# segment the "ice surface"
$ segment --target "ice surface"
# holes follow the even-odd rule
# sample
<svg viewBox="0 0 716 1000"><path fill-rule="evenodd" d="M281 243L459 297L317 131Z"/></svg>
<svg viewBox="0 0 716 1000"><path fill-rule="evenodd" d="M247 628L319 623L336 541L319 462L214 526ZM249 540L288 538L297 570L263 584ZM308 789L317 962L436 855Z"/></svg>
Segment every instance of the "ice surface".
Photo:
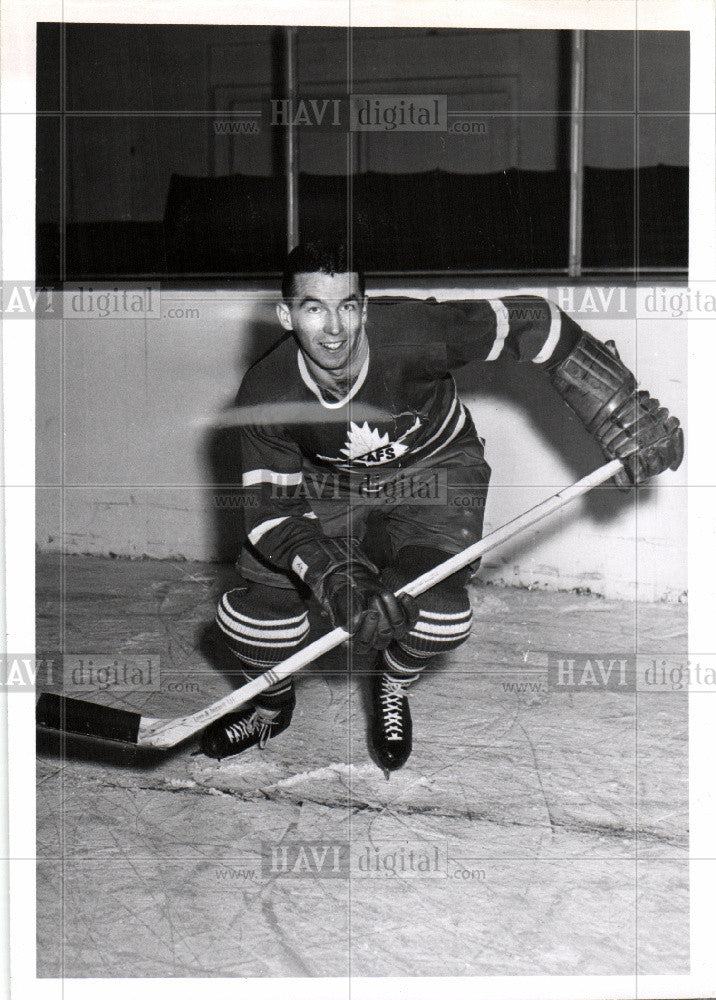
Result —
<svg viewBox="0 0 716 1000"><path fill-rule="evenodd" d="M472 591L476 623L470 642L425 675L411 693L416 747L405 768L386 780L369 755L366 740L366 661L350 661L344 649L297 675L297 710L289 730L262 750L222 764L191 753L192 743L166 755L129 752L69 740L64 757L53 739L41 738L38 771L38 973L42 976L301 976L679 973L688 970L687 699L682 693L557 693L545 686L544 651L683 653L687 610L681 605L640 605L567 594L479 586ZM233 683L197 649L227 575L225 566L75 557L66 561L65 650L77 652L161 655L161 691L93 694L94 699L164 717L192 711L228 692ZM440 854L440 869L427 874L369 877L357 870L273 872L268 864L272 846L296 851L349 845L354 858L377 847L385 855L421 845ZM59 559L48 556L39 566L38 646L59 649Z"/></svg>

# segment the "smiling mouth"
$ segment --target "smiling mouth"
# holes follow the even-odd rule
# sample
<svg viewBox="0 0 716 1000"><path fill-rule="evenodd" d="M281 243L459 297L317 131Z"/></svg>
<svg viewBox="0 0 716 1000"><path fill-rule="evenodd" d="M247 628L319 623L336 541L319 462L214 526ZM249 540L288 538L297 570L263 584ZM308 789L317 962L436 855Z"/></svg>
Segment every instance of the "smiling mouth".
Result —
<svg viewBox="0 0 716 1000"><path fill-rule="evenodd" d="M345 341L339 341L337 342L322 342L321 346L328 350L329 352L336 353L341 348L345 345Z"/></svg>

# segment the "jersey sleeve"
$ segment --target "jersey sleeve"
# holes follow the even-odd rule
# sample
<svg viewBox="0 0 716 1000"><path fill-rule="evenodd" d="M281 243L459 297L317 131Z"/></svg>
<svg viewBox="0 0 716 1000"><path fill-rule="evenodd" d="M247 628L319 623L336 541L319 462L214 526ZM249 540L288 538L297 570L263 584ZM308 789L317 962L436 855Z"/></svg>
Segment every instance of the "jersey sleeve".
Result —
<svg viewBox="0 0 716 1000"><path fill-rule="evenodd" d="M251 403L251 393L242 387L235 401L240 422L240 439L245 523L248 540L261 556L278 569L290 570L295 547L308 540L324 534L305 496L303 485L302 456L298 447L281 424L270 422L271 405Z"/></svg>
<svg viewBox="0 0 716 1000"><path fill-rule="evenodd" d="M430 299L424 302L426 326L431 340L440 339L445 345L445 365L449 371L473 361L491 362L503 357L519 362L529 361L550 370L558 365L574 347L584 331L556 305L544 298L537 296L519 295L496 299L462 300L443 302Z"/></svg>

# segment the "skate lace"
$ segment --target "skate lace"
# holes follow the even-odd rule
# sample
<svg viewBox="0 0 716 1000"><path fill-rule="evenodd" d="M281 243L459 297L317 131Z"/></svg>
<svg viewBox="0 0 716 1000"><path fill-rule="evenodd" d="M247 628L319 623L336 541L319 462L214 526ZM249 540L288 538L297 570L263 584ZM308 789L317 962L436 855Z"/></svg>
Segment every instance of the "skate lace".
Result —
<svg viewBox="0 0 716 1000"><path fill-rule="evenodd" d="M389 678L383 678L380 699L385 731L387 739L401 739L403 735L403 725L402 700L405 694L406 683L393 680Z"/></svg>
<svg viewBox="0 0 716 1000"><path fill-rule="evenodd" d="M272 720L268 720L256 711L249 716L231 724L226 729L226 734L229 740L233 743L238 743L247 738L259 733L259 740L258 744L260 748L264 747L271 734Z"/></svg>

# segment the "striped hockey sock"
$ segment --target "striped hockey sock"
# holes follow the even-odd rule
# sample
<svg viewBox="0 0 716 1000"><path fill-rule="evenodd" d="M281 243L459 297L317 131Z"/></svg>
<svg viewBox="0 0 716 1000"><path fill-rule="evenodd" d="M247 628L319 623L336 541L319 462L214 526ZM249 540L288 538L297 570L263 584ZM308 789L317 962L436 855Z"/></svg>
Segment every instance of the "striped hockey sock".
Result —
<svg viewBox="0 0 716 1000"><path fill-rule="evenodd" d="M289 656L302 644L309 632L307 612L297 597L290 592L277 592L270 588L255 585L247 589L237 589L224 594L218 606L216 622L232 654L236 657L247 680L253 679ZM285 704L293 699L293 679L289 677L270 687L255 698L254 705L264 714L273 716Z"/></svg>

